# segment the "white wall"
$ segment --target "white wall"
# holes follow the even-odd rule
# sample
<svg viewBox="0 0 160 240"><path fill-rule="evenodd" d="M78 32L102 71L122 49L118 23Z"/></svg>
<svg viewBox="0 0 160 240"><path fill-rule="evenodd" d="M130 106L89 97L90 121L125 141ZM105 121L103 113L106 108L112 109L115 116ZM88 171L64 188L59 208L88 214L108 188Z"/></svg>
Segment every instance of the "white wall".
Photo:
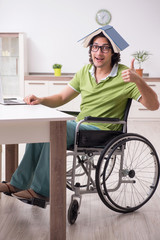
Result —
<svg viewBox="0 0 160 240"><path fill-rule="evenodd" d="M160 41L160 29L159 25L160 21L160 0L114 0L110 1L104 0L47 0L0 0L0 32L25 32L27 36L28 54L28 66L29 72L52 72L52 65L56 62L63 64L62 72L75 72L81 68L83 64L88 63L88 50L77 44L76 42L84 36L99 27L95 20L95 16L97 11L102 8L108 9L112 15L112 19L111 23L130 45L127 49L122 52L122 62L129 66L131 59L131 54L137 50L149 50L152 54L149 60L143 65L145 72L149 72L150 76L156 77L160 77L160 49L159 45Z"/></svg>

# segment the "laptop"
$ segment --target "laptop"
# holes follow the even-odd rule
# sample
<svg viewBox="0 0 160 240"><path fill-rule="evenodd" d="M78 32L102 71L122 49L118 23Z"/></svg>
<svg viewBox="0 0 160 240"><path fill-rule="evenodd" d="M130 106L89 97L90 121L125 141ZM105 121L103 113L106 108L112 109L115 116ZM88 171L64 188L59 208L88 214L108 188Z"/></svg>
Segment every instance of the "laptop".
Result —
<svg viewBox="0 0 160 240"><path fill-rule="evenodd" d="M21 105L22 103L22 105L26 104L22 99L14 98L3 98L2 86L1 77L0 79L0 104L7 105Z"/></svg>

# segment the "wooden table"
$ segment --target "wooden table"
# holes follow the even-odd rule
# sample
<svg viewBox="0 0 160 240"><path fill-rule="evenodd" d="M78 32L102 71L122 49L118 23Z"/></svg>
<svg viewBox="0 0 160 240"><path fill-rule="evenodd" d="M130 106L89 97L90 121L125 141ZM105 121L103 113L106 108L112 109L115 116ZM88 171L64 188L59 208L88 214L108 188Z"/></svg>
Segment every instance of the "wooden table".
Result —
<svg viewBox="0 0 160 240"><path fill-rule="evenodd" d="M9 106L0 105L0 144L7 144L6 151L6 167L7 171L6 173L9 180L17 164L17 149L18 143L27 143L46 142L50 142L50 201L50 240L66 240L66 121L74 119L74 117L69 115L41 105L31 106L27 105L23 105Z"/></svg>

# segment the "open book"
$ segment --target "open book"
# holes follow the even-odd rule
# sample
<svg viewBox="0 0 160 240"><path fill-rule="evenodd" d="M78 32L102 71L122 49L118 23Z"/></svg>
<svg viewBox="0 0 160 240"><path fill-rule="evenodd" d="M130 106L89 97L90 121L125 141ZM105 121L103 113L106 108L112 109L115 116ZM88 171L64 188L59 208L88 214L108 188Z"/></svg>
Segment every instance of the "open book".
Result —
<svg viewBox="0 0 160 240"><path fill-rule="evenodd" d="M117 53L123 50L129 46L129 45L121 36L112 26L108 25L101 27L94 31L89 34L78 41L78 42L83 41L82 43L84 47L88 47L90 44L91 39L95 36L102 32L109 40L111 42L114 52Z"/></svg>

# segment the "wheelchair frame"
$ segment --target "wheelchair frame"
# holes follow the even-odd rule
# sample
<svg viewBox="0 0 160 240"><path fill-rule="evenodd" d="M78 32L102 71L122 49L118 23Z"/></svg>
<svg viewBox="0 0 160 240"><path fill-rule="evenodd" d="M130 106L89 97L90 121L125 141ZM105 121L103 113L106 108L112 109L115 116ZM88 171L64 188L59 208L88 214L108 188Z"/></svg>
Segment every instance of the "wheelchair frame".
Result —
<svg viewBox="0 0 160 240"><path fill-rule="evenodd" d="M126 108L123 120L112 118L103 118L87 117L79 122L76 127L74 149L72 149L67 152L67 158L73 155L73 160L71 162L67 160L67 171L66 175L67 183L67 188L74 192L71 197L71 202L68 211L68 220L70 224L74 224L79 213L83 193L84 194L93 193L97 193L104 204L112 210L122 213L132 212L143 206L153 195L157 187L159 179L159 161L158 156L152 144L145 138L140 135L127 133L127 120L132 100L129 98ZM124 168L125 153L130 145L132 146L135 155L139 154L136 164L141 161L142 156L147 161L140 165L145 165L146 169L148 169L147 163L154 173L150 174L152 182L147 183L148 180L144 180L146 176L145 172L141 171L143 178L143 184L139 182L141 178L138 174L137 166ZM86 130L79 131L80 125L85 122L99 122L117 124L121 124L123 127L121 132L110 131L106 131ZM94 147L88 146L89 138L86 137L88 133L92 136L91 134L100 134L105 139L100 144L94 140ZM138 189L141 189L146 196L142 197L137 194ZM117 183L115 183L113 188L108 185L113 182L116 174ZM120 189L122 193L126 192L127 197L123 196L119 198L119 194ZM108 133L109 132L109 140L105 141ZM101 156L96 161L94 160L97 156ZM144 154L143 152L143 148L147 149ZM84 177L85 183L81 182ZM115 170L118 164L119 169ZM94 177L92 173L94 169ZM112 134L113 134L113 138L111 139ZM145 153L147 155L146 159ZM127 161L132 161L128 159ZM138 186L136 190L136 186Z"/></svg>

